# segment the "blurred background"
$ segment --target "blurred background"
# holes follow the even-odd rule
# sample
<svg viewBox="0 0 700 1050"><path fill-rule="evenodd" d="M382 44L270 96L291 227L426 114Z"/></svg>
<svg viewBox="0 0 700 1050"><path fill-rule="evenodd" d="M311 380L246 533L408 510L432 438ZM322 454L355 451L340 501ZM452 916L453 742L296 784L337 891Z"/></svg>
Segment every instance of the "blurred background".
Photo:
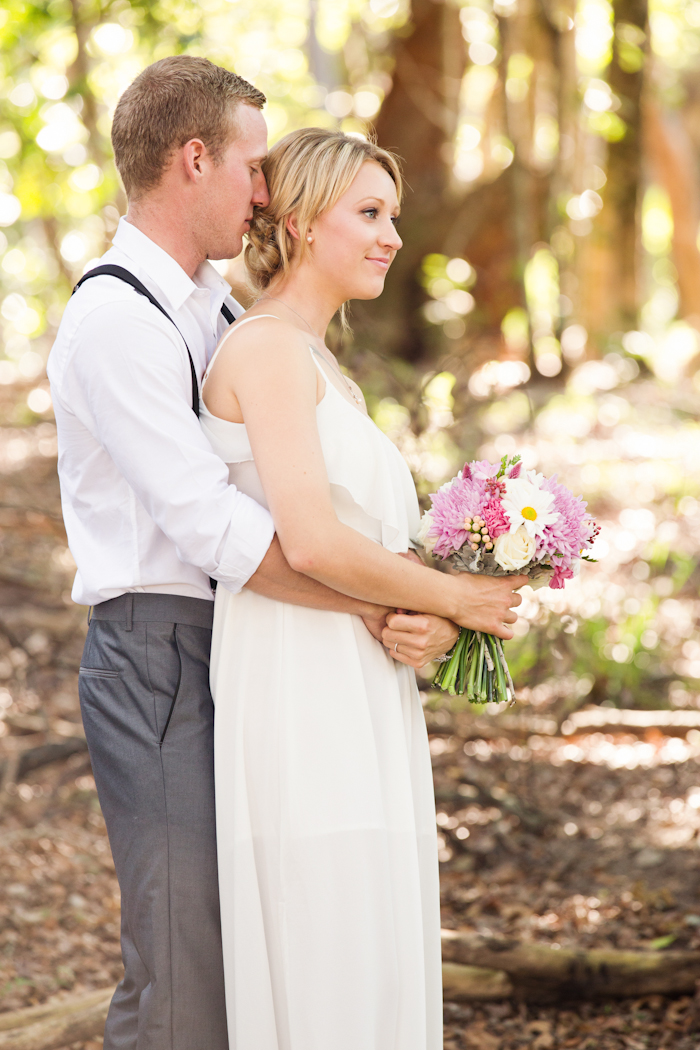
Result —
<svg viewBox="0 0 700 1050"><path fill-rule="evenodd" d="M118 893L79 724L76 678L86 613L69 602L73 563L63 533L55 472L56 438L44 362L75 280L106 250L126 203L112 161L108 131L120 91L151 61L176 53L200 54L241 74L265 92L270 141L307 124L378 138L401 156L408 186L399 230L404 242L379 300L351 306L352 336L333 332L334 349L363 387L373 418L403 450L424 499L467 460L514 453L582 494L603 527L591 565L563 591L525 590L524 611L508 653L520 700L512 711L466 711L429 691L430 669L422 677L435 760L447 924L475 926L486 913L493 928L559 943L694 947L700 920L695 855L700 803L700 654L697 551L700 523L700 0L166 0L138 3L127 0L5 0L0 16L0 691L4 833L0 852L17 873L0 905L7 924L0 938L0 990L6 1010L118 978ZM684 1046L692 1012L656 998L641 1026L652 1041L602 1028L589 1035L544 1012L526 1044L508 1042L508 1017L454 1007L452 1046ZM217 264L244 302L249 297L240 260ZM503 798L525 799L550 819L537 827ZM469 1043L465 1030L481 1023L483 1040ZM631 1006L620 1032L635 1028Z"/></svg>

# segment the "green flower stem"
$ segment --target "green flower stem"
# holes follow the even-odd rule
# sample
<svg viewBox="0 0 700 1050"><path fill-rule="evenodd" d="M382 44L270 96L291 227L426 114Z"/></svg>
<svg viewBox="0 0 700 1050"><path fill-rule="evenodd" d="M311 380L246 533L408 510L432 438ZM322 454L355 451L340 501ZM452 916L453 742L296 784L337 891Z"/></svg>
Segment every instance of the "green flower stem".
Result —
<svg viewBox="0 0 700 1050"><path fill-rule="evenodd" d="M500 639L496 639L497 648L501 659L501 663L505 674L510 694L510 702L515 704L515 689L505 657Z"/></svg>
<svg viewBox="0 0 700 1050"><path fill-rule="evenodd" d="M496 687L497 701L500 702L508 699L507 685L497 639L493 636L489 636L489 643L491 648L491 652L495 667Z"/></svg>
<svg viewBox="0 0 700 1050"><path fill-rule="evenodd" d="M466 630L465 644L463 646L461 652L457 685L457 692L461 695L464 693L469 655L473 647L474 635L474 631Z"/></svg>
<svg viewBox="0 0 700 1050"><path fill-rule="evenodd" d="M484 635L480 635L479 640L479 660L480 668L478 696L481 703L486 702L487 692L487 681L488 669L485 658L485 639Z"/></svg>
<svg viewBox="0 0 700 1050"><path fill-rule="evenodd" d="M466 646L468 640L467 635L470 633L463 628L451 653L450 660L443 665L437 675L435 681L442 689L448 691L451 695L455 695L458 675L463 650Z"/></svg>
<svg viewBox="0 0 700 1050"><path fill-rule="evenodd" d="M477 672L480 671L477 644L480 637L478 631L475 636L475 642L472 648L472 653L466 687L467 698L471 701L476 700L476 692Z"/></svg>
<svg viewBox="0 0 700 1050"><path fill-rule="evenodd" d="M450 659L441 665L432 684L453 696L466 694L468 700L473 703L504 702L514 702L514 688L500 639L493 636L463 628L453 649L450 653Z"/></svg>

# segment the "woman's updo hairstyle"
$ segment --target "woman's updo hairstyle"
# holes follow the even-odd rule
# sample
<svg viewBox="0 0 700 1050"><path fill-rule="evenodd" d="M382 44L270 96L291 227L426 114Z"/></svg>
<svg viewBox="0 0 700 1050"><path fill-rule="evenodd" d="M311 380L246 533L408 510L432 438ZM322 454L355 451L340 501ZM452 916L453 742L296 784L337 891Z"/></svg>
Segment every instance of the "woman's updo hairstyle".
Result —
<svg viewBox="0 0 700 1050"><path fill-rule="evenodd" d="M402 197L402 179L398 161L392 154L369 141L337 131L315 128L306 128L291 133L276 143L262 164L270 195L270 204L265 208L255 208L245 253L245 261L251 283L259 292L267 289L273 280L288 273L293 260L301 259L309 249L307 234L310 226L318 216L333 206L348 189L364 162L375 161L385 169L395 183L398 199ZM299 239L292 237L287 228L287 221L294 212L296 216Z"/></svg>

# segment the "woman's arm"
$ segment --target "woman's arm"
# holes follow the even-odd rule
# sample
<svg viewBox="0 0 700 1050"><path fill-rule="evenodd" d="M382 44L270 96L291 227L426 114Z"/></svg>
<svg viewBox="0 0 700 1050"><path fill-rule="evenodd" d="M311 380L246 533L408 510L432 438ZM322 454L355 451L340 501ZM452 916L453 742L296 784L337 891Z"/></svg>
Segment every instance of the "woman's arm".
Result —
<svg viewBox="0 0 700 1050"><path fill-rule="evenodd" d="M293 569L343 593L365 601L439 615L465 626L509 638L513 633L503 626L518 619L509 609L522 601L512 590L526 583L526 577L502 578L451 576L436 572L395 555L339 521L332 506L329 483L316 422L316 407L322 382L301 332L277 319L264 319L238 332L233 330L213 369L205 399L212 412L244 420L259 473L283 553Z"/></svg>

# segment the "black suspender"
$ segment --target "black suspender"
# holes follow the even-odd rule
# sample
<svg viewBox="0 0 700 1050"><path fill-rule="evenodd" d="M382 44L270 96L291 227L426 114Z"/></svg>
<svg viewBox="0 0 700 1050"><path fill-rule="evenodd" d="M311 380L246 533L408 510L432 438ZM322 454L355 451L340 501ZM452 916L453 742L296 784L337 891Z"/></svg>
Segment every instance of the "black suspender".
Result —
<svg viewBox="0 0 700 1050"><path fill-rule="evenodd" d="M109 264L105 264L92 269L79 280L73 290L73 294L87 279L101 275L109 275L121 280L133 287L137 292L145 297L179 330L171 317L146 287L129 271L123 267ZM199 417L199 387L194 363L188 346L181 333L187 351L191 372L192 394L192 408L196 416ZM235 319L231 311L226 305L222 303L221 312L228 323L232 324Z"/></svg>

